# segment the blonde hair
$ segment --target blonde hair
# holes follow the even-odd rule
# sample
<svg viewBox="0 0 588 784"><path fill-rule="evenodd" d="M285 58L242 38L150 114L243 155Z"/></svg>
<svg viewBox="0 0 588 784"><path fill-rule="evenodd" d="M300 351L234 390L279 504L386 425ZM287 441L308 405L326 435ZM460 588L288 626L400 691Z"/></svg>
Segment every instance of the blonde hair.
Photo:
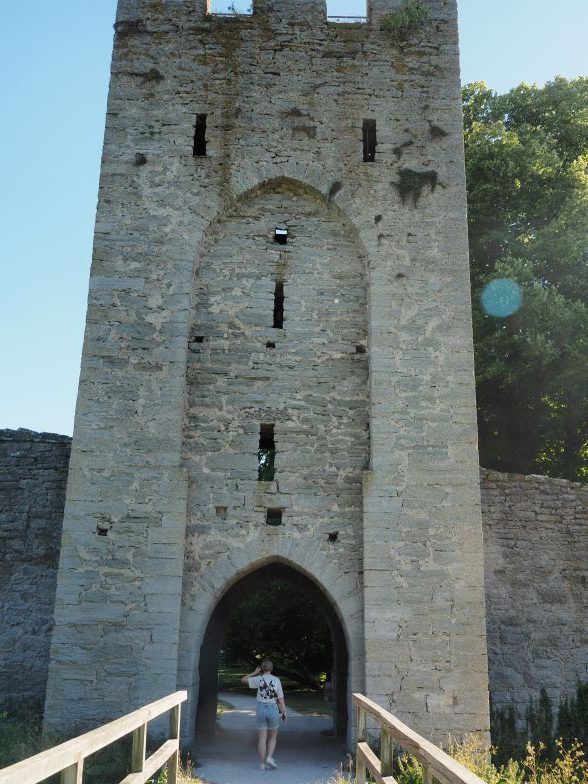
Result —
<svg viewBox="0 0 588 784"><path fill-rule="evenodd" d="M261 662L260 666L262 671L265 672L270 672L273 668L273 662L268 658L264 658Z"/></svg>

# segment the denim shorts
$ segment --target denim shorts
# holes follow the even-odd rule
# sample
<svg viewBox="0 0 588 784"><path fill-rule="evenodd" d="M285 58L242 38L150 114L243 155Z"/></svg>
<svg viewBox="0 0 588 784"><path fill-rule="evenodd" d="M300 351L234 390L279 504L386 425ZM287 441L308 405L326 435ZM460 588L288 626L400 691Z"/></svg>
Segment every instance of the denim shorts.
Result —
<svg viewBox="0 0 588 784"><path fill-rule="evenodd" d="M256 704L256 725L258 730L265 729L277 729L279 725L279 713L278 706L275 702L267 703L258 702Z"/></svg>

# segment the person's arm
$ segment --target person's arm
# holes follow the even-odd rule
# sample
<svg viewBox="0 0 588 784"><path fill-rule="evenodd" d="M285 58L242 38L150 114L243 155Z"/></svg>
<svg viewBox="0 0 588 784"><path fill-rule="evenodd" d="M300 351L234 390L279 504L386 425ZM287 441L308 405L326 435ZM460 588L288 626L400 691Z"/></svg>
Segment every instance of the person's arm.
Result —
<svg viewBox="0 0 588 784"><path fill-rule="evenodd" d="M287 713L285 703L283 696L277 698L279 709L284 721L287 721Z"/></svg>
<svg viewBox="0 0 588 784"><path fill-rule="evenodd" d="M258 675L261 673L261 669L262 668L258 667L253 672L249 674L242 677L241 679L241 683L246 686L250 685L249 684L249 679Z"/></svg>

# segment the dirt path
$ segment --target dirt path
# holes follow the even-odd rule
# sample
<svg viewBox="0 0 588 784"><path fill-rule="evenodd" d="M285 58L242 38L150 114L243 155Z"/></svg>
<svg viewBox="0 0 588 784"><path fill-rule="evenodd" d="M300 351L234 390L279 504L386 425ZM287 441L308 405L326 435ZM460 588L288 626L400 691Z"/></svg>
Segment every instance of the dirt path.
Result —
<svg viewBox="0 0 588 784"><path fill-rule="evenodd" d="M328 735L332 725L331 718L305 715L288 710L288 722L280 727L276 751L274 756L278 767L276 771L260 771L256 748L257 736L255 725L255 697L229 693L220 693L219 698L233 705L235 709L225 712L219 722L218 734L209 745L197 744L194 751L198 764L196 774L212 784L312 784L328 781L345 759L344 742Z"/></svg>

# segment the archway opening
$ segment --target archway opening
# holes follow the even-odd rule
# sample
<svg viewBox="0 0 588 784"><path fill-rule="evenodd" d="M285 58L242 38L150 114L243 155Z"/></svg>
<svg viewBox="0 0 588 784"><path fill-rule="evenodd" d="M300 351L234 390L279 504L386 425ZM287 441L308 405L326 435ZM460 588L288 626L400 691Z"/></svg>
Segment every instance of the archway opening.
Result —
<svg viewBox="0 0 588 784"><path fill-rule="evenodd" d="M209 621L201 648L199 666L199 696L196 720L197 735L214 734L216 727L219 686L238 692L240 688L238 675L253 671L260 657L269 656L275 663L274 671L284 682L286 703L294 710L310 713L324 713L332 716L332 734L345 738L347 729L348 655L344 631L340 620L330 600L313 581L285 563L273 562L245 576L231 587L219 601ZM255 695L249 692L252 703Z"/></svg>

